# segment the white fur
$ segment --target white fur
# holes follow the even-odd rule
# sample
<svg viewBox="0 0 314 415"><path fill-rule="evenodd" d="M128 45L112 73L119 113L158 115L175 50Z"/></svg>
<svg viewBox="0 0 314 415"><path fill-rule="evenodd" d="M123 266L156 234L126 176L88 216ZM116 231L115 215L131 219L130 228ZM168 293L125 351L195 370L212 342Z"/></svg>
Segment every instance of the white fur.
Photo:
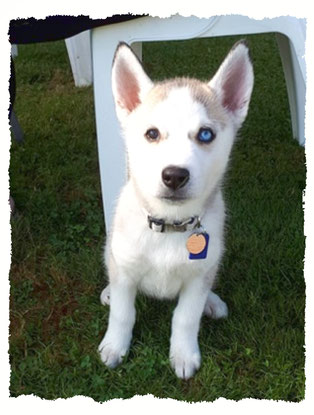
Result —
<svg viewBox="0 0 314 415"><path fill-rule="evenodd" d="M101 358L107 366L114 367L121 362L130 345L135 317L135 299L137 290L159 298L179 298L173 315L170 345L170 362L179 378L189 379L200 366L201 357L197 339L202 313L215 318L227 317L228 312L226 304L211 290L224 248L223 235L225 212L223 197L219 186L227 165L235 134L246 114L253 83L252 71L246 47L240 43L229 55L212 82L213 94L220 102L217 116L213 118L200 102L195 100L188 86L172 88L165 98L152 104L147 97L153 85L128 47L122 44L118 49L113 66L113 90L118 116L122 125L128 153L129 180L122 190L117 206L112 230L107 242L105 257L109 275L110 285L101 294L102 304L110 304L110 315L107 331L99 347ZM147 209L152 216L172 221L185 219L195 215L201 216L202 225L210 236L207 258L200 260L190 260L185 241L193 231L160 233L150 230L147 221ZM161 171L169 165L181 167L189 170L190 178L184 190L187 199L180 203L163 200L165 186L161 179ZM239 73L239 68L245 70L236 102L241 108L232 103L232 107L224 108L224 98L234 72ZM194 138L203 125L210 126L217 136L210 144L200 146ZM163 137L159 142L153 143L145 139L145 131L156 126Z"/></svg>
<svg viewBox="0 0 314 415"><path fill-rule="evenodd" d="M170 165L174 165L187 168L190 172L190 192L192 201L180 209L180 217L186 217L194 215L200 205L216 185L227 163L234 137L234 131L232 126L221 132L221 140L214 140L211 147L206 151L200 146L188 138L188 134L196 134L201 125L208 124L213 125L219 135L220 131L219 123L209 119L203 107L192 99L191 95L187 88L180 89L171 91L168 98L149 111L143 106L129 116L129 124L125 127L124 134L127 138L127 144L130 166L132 166L132 176L150 204L157 205L155 215L164 217L164 202L160 207L156 196L162 191L163 185L160 180L160 174L162 169ZM152 125L157 125L162 134L167 135L167 139L163 140L157 145L153 145L147 141L143 140L143 134L137 133L141 125L144 133ZM168 205L169 213L171 214L172 207Z"/></svg>

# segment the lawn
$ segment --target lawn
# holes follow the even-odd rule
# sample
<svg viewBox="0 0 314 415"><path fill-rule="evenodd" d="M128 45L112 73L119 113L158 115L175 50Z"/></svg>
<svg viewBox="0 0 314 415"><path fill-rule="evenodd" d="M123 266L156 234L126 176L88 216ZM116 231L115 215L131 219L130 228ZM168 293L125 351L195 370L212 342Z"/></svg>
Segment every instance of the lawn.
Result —
<svg viewBox="0 0 314 415"><path fill-rule="evenodd" d="M305 184L305 163L304 150L292 136L288 102L281 64L274 34L248 36L256 79L249 115L235 145L224 188L228 211L226 239L226 253L220 270L217 291L229 306L230 316L224 321L201 320L200 343L203 361L201 369L193 379L186 381L178 380L170 368L168 356L171 316L176 302L162 302L141 296L137 298L137 318L131 350L124 363L115 370L108 370L98 358L97 347L106 329L109 310L99 303L99 295L104 286L105 274L102 264L102 253L105 237L98 164L92 87L78 88L74 86L64 41L20 46L16 60L17 96L15 108L26 139L21 145L12 140L10 171L11 195L16 203L16 212L12 218L12 263L10 273L10 355L11 369L10 392L12 397L31 394L47 399L85 395L97 401L151 394L157 397L189 401L212 401L220 397L237 400L251 398L296 401L304 399L305 384L304 365L304 321L305 287L303 272L304 245L302 194ZM155 79L184 75L209 79L229 49L238 37L144 44L143 60L149 74Z"/></svg>

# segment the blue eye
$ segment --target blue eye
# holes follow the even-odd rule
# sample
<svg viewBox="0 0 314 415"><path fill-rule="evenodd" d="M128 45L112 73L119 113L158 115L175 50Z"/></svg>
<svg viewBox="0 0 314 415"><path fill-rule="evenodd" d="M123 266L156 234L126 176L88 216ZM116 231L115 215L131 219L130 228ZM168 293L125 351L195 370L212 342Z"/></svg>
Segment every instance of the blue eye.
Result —
<svg viewBox="0 0 314 415"><path fill-rule="evenodd" d="M151 141L157 140L158 139L160 134L158 129L154 128L150 128L152 129L147 130L145 134L146 138Z"/></svg>
<svg viewBox="0 0 314 415"><path fill-rule="evenodd" d="M198 133L197 135L197 139L201 142L204 143L208 143L212 141L215 137L215 136L213 132L210 128L201 128Z"/></svg>

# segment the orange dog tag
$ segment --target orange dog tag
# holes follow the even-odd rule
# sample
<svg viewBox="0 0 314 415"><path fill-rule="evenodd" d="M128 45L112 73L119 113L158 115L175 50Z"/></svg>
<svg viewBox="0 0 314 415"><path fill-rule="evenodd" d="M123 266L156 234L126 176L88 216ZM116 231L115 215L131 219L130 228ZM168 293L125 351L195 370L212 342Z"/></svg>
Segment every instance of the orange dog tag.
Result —
<svg viewBox="0 0 314 415"><path fill-rule="evenodd" d="M189 259L202 259L206 258L207 254L209 238L209 235L205 232L201 233L193 233L188 239L186 245L187 249L189 253Z"/></svg>
<svg viewBox="0 0 314 415"><path fill-rule="evenodd" d="M203 251L206 245L206 241L205 237L202 233L200 234L193 234L188 238L186 246L187 246L188 251L192 254L198 254Z"/></svg>

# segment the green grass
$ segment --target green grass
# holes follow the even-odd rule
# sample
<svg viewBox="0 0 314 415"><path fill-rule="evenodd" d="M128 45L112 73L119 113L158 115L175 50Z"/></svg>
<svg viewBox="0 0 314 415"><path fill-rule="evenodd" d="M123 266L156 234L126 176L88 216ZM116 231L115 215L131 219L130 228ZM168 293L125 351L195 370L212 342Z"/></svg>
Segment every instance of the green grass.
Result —
<svg viewBox="0 0 314 415"><path fill-rule="evenodd" d="M238 400L246 397L293 401L304 399L304 313L305 291L303 273L304 246L302 196L305 183L304 149L292 138L289 109L280 59L274 35L248 36L256 79L249 115L234 149L230 168L225 181L225 195L228 207L228 217L226 239L227 249L221 269L217 291L228 304L231 316L225 321L203 319L200 334L200 344L203 360L201 369L193 379L185 381L178 380L170 368L168 356L171 317L175 302L161 302L140 296L137 300L137 318L131 350L124 363L113 372L102 365L96 350L107 326L108 310L100 305L99 297L105 278L102 262L102 250L105 237L98 167L92 88L74 88L64 42L20 46L16 61L17 97L15 108L25 135L25 144L12 143L10 172L11 192L18 210L12 220L12 237L10 353L11 371L10 395L33 394L48 399L64 398L79 395L89 396L98 401L148 394L188 401L211 401L221 397ZM207 79L212 75L236 38L220 38L144 45L143 55L146 68L155 80L177 75L188 75Z"/></svg>

